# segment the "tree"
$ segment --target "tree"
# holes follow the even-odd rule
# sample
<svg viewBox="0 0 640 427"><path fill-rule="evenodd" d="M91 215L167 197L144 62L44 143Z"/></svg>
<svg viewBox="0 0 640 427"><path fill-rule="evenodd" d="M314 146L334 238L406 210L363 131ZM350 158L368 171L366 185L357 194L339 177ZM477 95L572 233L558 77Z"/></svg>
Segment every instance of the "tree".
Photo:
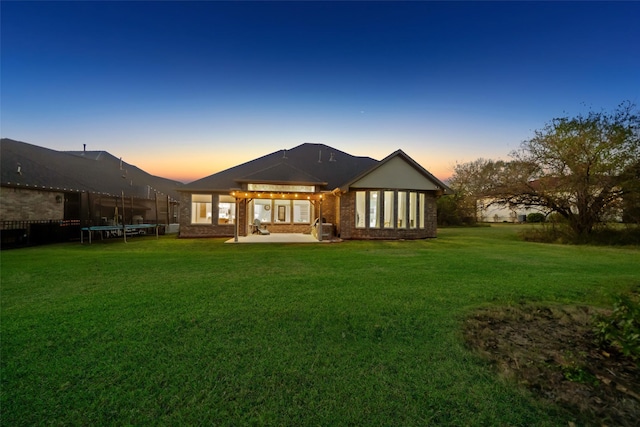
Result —
<svg viewBox="0 0 640 427"><path fill-rule="evenodd" d="M455 165L452 177L448 180L448 184L453 191L454 189L454 195L441 199L448 199L449 204L455 206L455 211L458 217L460 223L472 223L476 221L478 201L484 198L491 187L494 179L495 172L505 166L503 162L480 158L474 161Z"/></svg>
<svg viewBox="0 0 640 427"><path fill-rule="evenodd" d="M595 225L613 216L620 216L623 198L638 193L639 189L635 168L640 161L640 120L633 103L625 102L611 113L593 111L573 118L565 117L554 119L541 130L535 131L533 138L522 143L521 148L511 154L513 161L506 163L487 192L498 203L542 208L557 213L566 219L572 231L579 237L589 236Z"/></svg>

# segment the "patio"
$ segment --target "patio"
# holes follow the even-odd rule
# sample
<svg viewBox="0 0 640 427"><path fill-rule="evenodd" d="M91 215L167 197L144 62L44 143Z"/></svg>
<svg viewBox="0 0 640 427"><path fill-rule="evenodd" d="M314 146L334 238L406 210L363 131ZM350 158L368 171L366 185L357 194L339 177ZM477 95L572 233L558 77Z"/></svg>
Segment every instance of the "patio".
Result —
<svg viewBox="0 0 640 427"><path fill-rule="evenodd" d="M224 242L226 243L326 243L337 242L341 240L323 240L322 242L318 241L315 237L310 234L294 233L273 233L269 235L262 235L254 234L246 236L239 236L237 242L232 238Z"/></svg>

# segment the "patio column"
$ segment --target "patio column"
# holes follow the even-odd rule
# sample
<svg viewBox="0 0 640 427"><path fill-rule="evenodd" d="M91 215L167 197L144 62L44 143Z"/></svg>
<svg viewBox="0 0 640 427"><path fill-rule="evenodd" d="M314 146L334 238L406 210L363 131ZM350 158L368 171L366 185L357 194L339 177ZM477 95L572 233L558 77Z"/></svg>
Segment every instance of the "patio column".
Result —
<svg viewBox="0 0 640 427"><path fill-rule="evenodd" d="M239 216L240 218L239 211L239 206L238 199L236 196L235 201L235 211L234 232L234 242L236 243L238 242L239 224Z"/></svg>
<svg viewBox="0 0 640 427"><path fill-rule="evenodd" d="M319 227L318 240L321 241L323 240L323 227L322 208L322 199L319 199Z"/></svg>

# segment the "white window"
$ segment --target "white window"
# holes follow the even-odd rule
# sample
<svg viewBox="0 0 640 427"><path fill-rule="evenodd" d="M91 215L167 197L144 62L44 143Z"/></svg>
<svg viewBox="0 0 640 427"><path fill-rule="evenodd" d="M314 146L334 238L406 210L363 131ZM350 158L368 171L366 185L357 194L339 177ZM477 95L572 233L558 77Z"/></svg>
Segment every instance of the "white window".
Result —
<svg viewBox="0 0 640 427"><path fill-rule="evenodd" d="M410 192L409 195L409 222L410 228L415 229L417 226L417 193L415 192Z"/></svg>
<svg viewBox="0 0 640 427"><path fill-rule="evenodd" d="M407 205L407 193L403 191L399 191L398 194L397 218L397 228L406 228L407 224L406 225Z"/></svg>
<svg viewBox="0 0 640 427"><path fill-rule="evenodd" d="M235 198L231 196L222 195L219 196L218 211L218 224L235 224Z"/></svg>
<svg viewBox="0 0 640 427"><path fill-rule="evenodd" d="M370 191L369 194L369 228L380 228L380 211L381 199L379 191Z"/></svg>
<svg viewBox="0 0 640 427"><path fill-rule="evenodd" d="M365 199L366 191L357 191L356 194L355 218L356 228L365 228L365 214L366 208L365 203Z"/></svg>
<svg viewBox="0 0 640 427"><path fill-rule="evenodd" d="M394 226L393 222L394 222L393 216L394 208L394 191L384 191L384 228L393 228Z"/></svg>
<svg viewBox="0 0 640 427"><path fill-rule="evenodd" d="M275 200L274 203L275 208L274 217L274 223L291 223L291 200Z"/></svg>
<svg viewBox="0 0 640 427"><path fill-rule="evenodd" d="M425 195L424 193L420 193L419 198L419 228L422 228L421 229L425 227Z"/></svg>
<svg viewBox="0 0 640 427"><path fill-rule="evenodd" d="M263 223L272 223L271 217L271 213L272 201L269 199L254 199L254 220L259 219Z"/></svg>
<svg viewBox="0 0 640 427"><path fill-rule="evenodd" d="M212 224L212 195L198 194L192 194L191 213L191 222L194 224Z"/></svg>
<svg viewBox="0 0 640 427"><path fill-rule="evenodd" d="M302 201L298 200L293 200L293 219L294 223L310 224L311 220L311 208L310 210L311 203L306 200Z"/></svg>

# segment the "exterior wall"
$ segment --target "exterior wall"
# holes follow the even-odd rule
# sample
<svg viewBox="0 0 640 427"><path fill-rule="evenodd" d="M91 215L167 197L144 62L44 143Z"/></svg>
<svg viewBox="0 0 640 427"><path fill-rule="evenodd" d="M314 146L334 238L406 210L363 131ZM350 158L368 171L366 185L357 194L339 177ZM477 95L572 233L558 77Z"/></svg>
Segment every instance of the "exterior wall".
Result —
<svg viewBox="0 0 640 427"><path fill-rule="evenodd" d="M338 219L337 214L336 208L337 204L337 197L331 194L324 194L322 204L322 216L325 220L326 223L336 224ZM315 216L317 218L313 218L313 222L314 220L319 217L319 210L316 205Z"/></svg>
<svg viewBox="0 0 640 427"><path fill-rule="evenodd" d="M180 217L180 231L179 236L187 238L200 237L233 237L235 230L233 224L224 225L216 224L191 224L191 193L181 193L179 219ZM318 202L314 202L312 215L310 224L265 224L265 227L272 233L296 233L311 234L312 224L319 215L319 206ZM336 197L330 194L324 194L322 204L322 215L325 219L325 222L335 224L337 219ZM252 233L247 220L249 202L244 199L239 201L237 215L237 220L239 225L238 234L240 237ZM212 203L217 206L217 193L198 192L197 194L213 194Z"/></svg>
<svg viewBox="0 0 640 427"><path fill-rule="evenodd" d="M431 192L425 193L425 202L424 211L419 213L425 216L425 227L412 229L406 228L355 228L355 211L356 195L355 191L350 191L342 195L340 199L340 218L339 237L343 239L386 239L390 240L405 239L412 239L435 238L437 234L437 220L436 195Z"/></svg>
<svg viewBox="0 0 640 427"><path fill-rule="evenodd" d="M191 193L181 193L179 219L180 217L180 228L179 237L185 237L189 238L198 237L233 237L235 234L235 224L191 224ZM236 214L236 220L239 221L239 235L246 235L246 201L239 202L238 211ZM209 194L213 195L212 202L215 207L218 203L218 194L202 192L196 194Z"/></svg>
<svg viewBox="0 0 640 427"><path fill-rule="evenodd" d="M336 235L344 239L420 239L436 237L437 230L436 192L425 192L425 200L424 211L419 213L425 217L425 228L355 228L355 190L339 196L328 194L323 195L322 208L322 215L326 223L333 224ZM182 193L180 204L180 237L192 238L197 237L234 237L235 224L191 224L191 193ZM307 234L311 233L311 224L266 224L266 228L272 233L300 233ZM245 199L238 202L237 218L239 231L238 236L245 236L251 232L247 223L248 203ZM312 222L320 215L319 203L315 201ZM212 202L215 206L218 202L217 194L209 193L213 195Z"/></svg>
<svg viewBox="0 0 640 427"><path fill-rule="evenodd" d="M64 220L64 193L60 192L4 187L0 187L0 220L7 221L51 220ZM61 202L57 202L56 197L60 197Z"/></svg>

